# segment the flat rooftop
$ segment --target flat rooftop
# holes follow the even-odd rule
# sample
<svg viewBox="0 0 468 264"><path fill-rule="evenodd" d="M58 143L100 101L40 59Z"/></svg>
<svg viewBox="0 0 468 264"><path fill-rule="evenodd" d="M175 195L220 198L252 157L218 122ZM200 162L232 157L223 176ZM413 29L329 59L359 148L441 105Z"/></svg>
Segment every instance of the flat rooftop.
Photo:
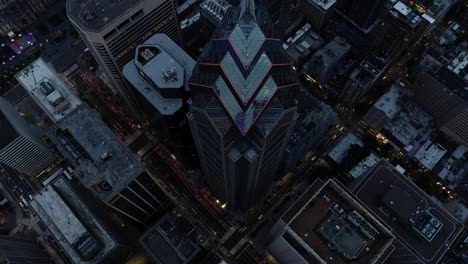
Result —
<svg viewBox="0 0 468 264"><path fill-rule="evenodd" d="M135 60L131 61L124 66L123 73L126 79L163 115L171 115L181 108L183 104L182 97L178 98L164 98L148 81L144 79L140 72L143 72L143 74L161 89L179 89L188 91L188 87L185 82L191 77L192 71L195 65L195 61L183 50L166 35L157 33L136 49ZM149 56L149 60L143 61L140 50L145 47L154 48L153 56ZM171 68L174 69L174 73L177 79L168 82L164 81L164 73Z"/></svg>
<svg viewBox="0 0 468 264"><path fill-rule="evenodd" d="M294 41L287 49L286 52L294 61L298 62L302 59L304 59L311 54L312 51L316 50L323 45L324 41L322 37L312 30L309 30L302 34L302 36Z"/></svg>
<svg viewBox="0 0 468 264"><path fill-rule="evenodd" d="M445 67L441 67L435 71L428 70L426 74L429 78L434 79L446 88L451 90L454 93L462 98L463 100L468 101L468 86L466 81L462 78L457 75L447 68Z"/></svg>
<svg viewBox="0 0 468 264"><path fill-rule="evenodd" d="M14 76L19 82L55 124L70 113L80 105L81 105L81 101L77 98L71 90L59 76L55 70L47 64L45 62L42 58L39 58Z"/></svg>
<svg viewBox="0 0 468 264"><path fill-rule="evenodd" d="M67 16L71 19L81 28L86 31L100 32L100 31L117 18L124 15L127 11L133 8L144 0L69 0L66 2Z"/></svg>
<svg viewBox="0 0 468 264"><path fill-rule="evenodd" d="M427 139L432 131L432 117L415 104L410 102L404 104L398 116L385 126L385 128L397 141L403 145L404 149L409 152L421 145L418 145Z"/></svg>
<svg viewBox="0 0 468 264"><path fill-rule="evenodd" d="M404 246L422 261L429 263L437 263L445 253L462 230L463 226L452 216L444 209L435 202L425 193L404 176L400 175L393 166L384 160L381 160L368 174L358 179L359 182L354 186L353 191L354 195L379 219L386 224L386 225ZM438 220L443 226L432 239L432 241L426 240L415 230L409 226L409 222L404 224L400 221L395 221L393 214L383 209L389 196L395 197L395 195L387 194L391 191L393 192L397 191L408 197L412 197L414 204L406 203L402 203L402 211L398 214L402 216L407 215L404 211L412 213L416 203L416 209L420 212L427 212Z"/></svg>
<svg viewBox="0 0 468 264"><path fill-rule="evenodd" d="M385 258L385 250L392 245L393 237L389 230L374 218L368 211L334 180L329 180L317 190L307 190L296 202L280 219L278 223L283 226L268 247L269 252L281 263L293 263L286 260L303 259L294 263L310 263L329 262L341 264L350 262L357 263L368 263L373 259L377 260ZM313 191L312 197L308 196L309 191ZM308 197L302 200L302 196ZM333 245L333 249L328 245Z"/></svg>
<svg viewBox="0 0 468 264"><path fill-rule="evenodd" d="M314 57L321 57L324 64L327 65L331 64L340 59L351 49L351 45L344 38L340 36L336 36L333 40L328 43L325 47L316 52L313 56Z"/></svg>
<svg viewBox="0 0 468 264"><path fill-rule="evenodd" d="M351 146L351 145L356 144L362 147L364 144L358 137L351 132L350 132L331 150L328 154L328 156L336 162L340 164L342 160L346 155Z"/></svg>
<svg viewBox="0 0 468 264"><path fill-rule="evenodd" d="M88 188L92 189L99 195L101 199L107 202L123 189L130 182L136 177L142 173L144 169L142 165L116 137L113 133L88 107L83 105L67 116L54 126L49 129L47 133L56 146L68 160L77 166L75 174L82 184Z"/></svg>
<svg viewBox="0 0 468 264"><path fill-rule="evenodd" d="M336 0L308 0L308 2L309 2L320 8L325 11L332 7L336 2Z"/></svg>
<svg viewBox="0 0 468 264"><path fill-rule="evenodd" d="M364 172L365 172L376 164L380 159L376 154L372 153L371 154L362 160L354 167L349 172L352 177L357 178L358 178L364 174Z"/></svg>
<svg viewBox="0 0 468 264"><path fill-rule="evenodd" d="M168 213L144 234L139 240L140 243L153 259L156 262L166 264L178 264L189 263L193 257L197 255L201 249L201 244L206 243L207 235L196 226L189 222L179 211L174 209L174 210Z"/></svg>
<svg viewBox="0 0 468 264"><path fill-rule="evenodd" d="M47 186L32 198L30 205L41 222L46 226L48 230L70 258L76 263L97 263L104 257L117 247L116 243L92 213L70 187L66 179L60 178L53 183ZM85 260L78 252L80 250L81 252L92 251L89 259ZM91 241L94 241L94 246L91 246ZM83 247L79 247L82 243ZM82 239L87 238L87 240Z"/></svg>
<svg viewBox="0 0 468 264"><path fill-rule="evenodd" d="M435 167L438 162L440 161L447 151L445 148L438 144L434 142L434 144L431 140L427 140L424 144L417 152L415 156L416 159L428 169L431 170Z"/></svg>
<svg viewBox="0 0 468 264"><path fill-rule="evenodd" d="M393 119L399 112L401 107L400 100L403 95L408 94L408 92L402 88L396 83L395 82L385 94L380 97L378 101L374 104L374 108L375 107L383 112L388 118Z"/></svg>

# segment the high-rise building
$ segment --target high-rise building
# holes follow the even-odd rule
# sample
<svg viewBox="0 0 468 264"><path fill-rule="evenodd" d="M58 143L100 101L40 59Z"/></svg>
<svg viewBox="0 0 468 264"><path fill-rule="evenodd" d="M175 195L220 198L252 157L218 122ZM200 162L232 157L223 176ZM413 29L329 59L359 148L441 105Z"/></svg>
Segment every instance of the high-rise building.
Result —
<svg viewBox="0 0 468 264"><path fill-rule="evenodd" d="M366 94L383 73L388 65L388 61L386 61L376 56L371 56L360 63L359 68L357 68L351 73L347 82L340 95L340 101L344 104L351 107L358 103Z"/></svg>
<svg viewBox="0 0 468 264"><path fill-rule="evenodd" d="M56 157L47 147L41 139L42 133L40 129L29 124L19 114L6 100L0 97L0 125L1 129L0 146L0 163L4 164L16 170L29 176L34 177L38 175L55 161Z"/></svg>
<svg viewBox="0 0 468 264"><path fill-rule="evenodd" d="M330 106L318 100L305 91L300 91L302 92L298 99L299 103L298 108L298 118L293 132L291 135L283 162L284 166L282 171L286 171L296 166L299 161L303 160L308 152L318 143L331 127L334 123L336 118L336 114Z"/></svg>
<svg viewBox="0 0 468 264"><path fill-rule="evenodd" d="M174 0L92 0L88 1L70 0L67 3L67 15L79 33L105 74L114 90L132 112L136 112L137 108L131 91L122 74L122 67L133 59L135 48L156 33L162 33L168 35L176 44L181 44L181 38L178 21L176 15L176 5Z"/></svg>
<svg viewBox="0 0 468 264"><path fill-rule="evenodd" d="M352 20L355 23L362 28L366 29L372 25L375 21L381 8L385 2L382 0L352 0L350 1L341 1L346 3L341 5L345 6L344 7L346 16Z"/></svg>
<svg viewBox="0 0 468 264"><path fill-rule="evenodd" d="M66 263L115 263L114 258L120 257L124 256L126 250L118 242L112 234L99 218L93 213L78 194L70 185L65 177L61 177L41 190L41 191L34 195L29 205L38 221L42 224L43 228L42 238L48 241L54 240L54 249L60 252L60 257Z"/></svg>
<svg viewBox="0 0 468 264"><path fill-rule="evenodd" d="M318 81L318 82L323 83L327 82L335 74L335 70L338 66L344 59L350 50L351 46L345 39L337 35L333 40L329 42L326 46L316 52L304 65L302 70L305 74L310 75Z"/></svg>
<svg viewBox="0 0 468 264"><path fill-rule="evenodd" d="M156 34L144 43L136 48L135 59L124 66L123 73L125 77L137 90L140 94L144 96L159 113L163 115L172 115L178 111L183 105L184 101L184 96L188 89L187 81L190 77L194 66L195 66L195 61L166 35L162 34Z"/></svg>
<svg viewBox="0 0 468 264"><path fill-rule="evenodd" d="M297 117L295 96L298 91L299 83L281 43L274 31L273 25L269 17L263 9L256 9L253 1L245 0L237 7L232 9L219 26L210 42L201 55L195 67L189 84L192 95L190 110L188 118L205 181L213 193L221 200L227 202L231 211L241 212L248 209L268 191L274 181L281 159L284 154Z"/></svg>
<svg viewBox="0 0 468 264"><path fill-rule="evenodd" d="M0 263L11 264L24 263L47 264L52 262L50 256L48 256L44 249L35 241L6 236L2 235L0 238Z"/></svg>
<svg viewBox="0 0 468 264"><path fill-rule="evenodd" d="M335 6L336 0L298 0L298 7L300 11L305 14L305 18L311 25L313 29L317 31L321 29L329 19L332 14L333 14Z"/></svg>
<svg viewBox="0 0 468 264"><path fill-rule="evenodd" d="M56 1L57 0L0 0L0 35L6 35L12 31L17 33L22 30L26 27L32 24L36 21L38 14L45 11L48 5Z"/></svg>
<svg viewBox="0 0 468 264"><path fill-rule="evenodd" d="M434 117L435 124L441 131L454 140L468 147L468 93L466 87L466 81L461 78L444 66L436 66L433 68L421 71L416 77L414 88L415 88L415 101L426 111Z"/></svg>

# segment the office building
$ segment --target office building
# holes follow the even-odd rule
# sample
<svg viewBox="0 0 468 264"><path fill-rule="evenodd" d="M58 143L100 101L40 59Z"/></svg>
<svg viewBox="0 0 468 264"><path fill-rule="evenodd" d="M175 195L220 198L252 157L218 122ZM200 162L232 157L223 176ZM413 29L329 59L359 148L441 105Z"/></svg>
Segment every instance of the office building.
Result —
<svg viewBox="0 0 468 264"><path fill-rule="evenodd" d="M7 36L9 32L20 33L24 29L30 25L36 22L38 15L46 10L48 6L57 0L0 0L0 35Z"/></svg>
<svg viewBox="0 0 468 264"><path fill-rule="evenodd" d="M415 156L416 160L417 160L425 167L429 170L432 170L445 154L447 151L444 147L437 143L433 142L429 139L420 147L420 149L416 152Z"/></svg>
<svg viewBox="0 0 468 264"><path fill-rule="evenodd" d="M151 175L145 172L143 166L132 154L115 136L109 128L86 106L82 105L47 131L48 136L62 154L74 167L74 174L83 186L91 190L105 203L123 216L139 223L150 221L152 216L161 210L164 212L168 199L159 188Z"/></svg>
<svg viewBox="0 0 468 264"><path fill-rule="evenodd" d="M29 124L19 114L12 105L2 98L0 98L0 125L1 129L0 148L0 163L4 164L18 171L31 177L35 177L56 161L56 157L48 148L41 138L43 133L40 129Z"/></svg>
<svg viewBox="0 0 468 264"><path fill-rule="evenodd" d="M315 53L304 65L302 71L306 74L317 80L319 82L323 84L333 77L338 66L344 59L347 54L351 48L351 46L343 37L337 36L324 47Z"/></svg>
<svg viewBox="0 0 468 264"><path fill-rule="evenodd" d="M349 132L346 136L342 138L338 144L328 153L328 157L332 159L335 163L341 164L341 163L347 154L352 145L358 145L362 147L364 146L364 143L355 135L351 132Z"/></svg>
<svg viewBox="0 0 468 264"><path fill-rule="evenodd" d="M383 132L384 135L389 137L389 140L396 144L400 148L404 149L410 157L414 155L417 150L429 139L433 131L432 126L432 117L429 115L413 102L402 100L401 104L402 108L398 115L389 123L385 125Z"/></svg>
<svg viewBox="0 0 468 264"><path fill-rule="evenodd" d="M156 34L136 48L135 59L124 66L123 70L123 74L135 89L145 97L160 114L165 115L172 115L182 107L184 102L184 96L188 89L187 82L191 75L196 62L167 36L162 34Z"/></svg>
<svg viewBox="0 0 468 264"><path fill-rule="evenodd" d="M106 259L110 263L113 256L124 256L123 251L117 242L106 228L95 215L86 205L70 186L65 178L59 178L53 183L48 185L33 197L29 204L35 215L45 229L42 238L49 237L55 240L55 244L61 248L65 259L65 263L103 263Z"/></svg>
<svg viewBox="0 0 468 264"><path fill-rule="evenodd" d="M402 87L399 82L395 82L388 90L388 91L377 100L369 110L368 112L363 118L361 122L375 131L379 131L392 120L397 116L406 100L403 99L410 96L410 91Z"/></svg>
<svg viewBox="0 0 468 264"><path fill-rule="evenodd" d="M109 81L113 91L131 112L135 113L138 109L130 87L125 81L121 72L124 65L133 59L135 54L135 48L157 33L167 34L176 44L181 44L181 37L176 12L176 3L172 0L103 0L99 1L93 0L84 2L80 0L68 0L67 5L67 14L70 20L77 30Z"/></svg>
<svg viewBox="0 0 468 264"><path fill-rule="evenodd" d="M199 5L200 14L205 18L213 25L216 27L221 22L228 11L232 6L228 1L224 0L205 0L204 2Z"/></svg>
<svg viewBox="0 0 468 264"><path fill-rule="evenodd" d="M385 226L367 210L365 206L353 197L351 193L334 180L329 180L325 183L317 179L280 218L274 225L269 234L270 240L266 250L281 264L294 263L302 264L315 263L382 263L391 251L394 238L389 229Z"/></svg>
<svg viewBox="0 0 468 264"><path fill-rule="evenodd" d="M258 9L264 9L269 15L276 29L278 34L282 37L286 36L290 29L294 28L295 22L302 20L302 15L296 11L297 7L296 1L292 0L257 0L256 5Z"/></svg>
<svg viewBox="0 0 468 264"><path fill-rule="evenodd" d="M268 15L261 9L256 9L253 1L246 0L230 12L221 23L210 42L201 55L196 65L189 84L192 94L190 110L188 118L205 181L213 194L220 200L226 203L231 211L245 212L258 201L271 187L276 177L280 162L284 154L297 117L295 98L299 87L299 83L272 25Z"/></svg>
<svg viewBox="0 0 468 264"><path fill-rule="evenodd" d="M340 1L345 3L341 3L343 13L353 22L361 28L366 29L370 27L375 22L377 18L379 13L383 7L385 0L352 0L348 1Z"/></svg>
<svg viewBox="0 0 468 264"><path fill-rule="evenodd" d="M198 226L188 221L176 208L166 214L154 225L147 230L141 237L139 241L142 246L149 255L156 263L168 264L181 263L179 264L191 263L196 256L201 252L208 239L207 233Z"/></svg>
<svg viewBox="0 0 468 264"><path fill-rule="evenodd" d="M445 155L433 170L441 180L443 180L451 190L457 190L458 188L463 186L463 182L468 172L468 164L466 154L468 152L468 148L460 144L456 149L451 152L450 155Z"/></svg>
<svg viewBox="0 0 468 264"><path fill-rule="evenodd" d="M350 74L349 78L340 94L340 101L347 106L352 107L358 103L366 94L372 87L375 82L380 78L388 64L388 62L382 59L375 56L371 56L363 61L361 63L358 68L357 68Z"/></svg>
<svg viewBox="0 0 468 264"><path fill-rule="evenodd" d="M306 155L322 138L330 129L333 125L336 118L336 114L331 107L323 102L321 102L309 94L305 91L303 91L298 97L299 102L298 107L298 118L292 134L291 135L286 151L284 162L284 171L295 167L298 162L304 159Z"/></svg>
<svg viewBox="0 0 468 264"><path fill-rule="evenodd" d="M415 100L424 110L433 116L435 125L445 134L453 140L468 147L468 92L465 80L460 77L444 66L435 66L421 71L416 77L414 82Z"/></svg>
<svg viewBox="0 0 468 264"><path fill-rule="evenodd" d="M311 29L311 25L309 23L305 23L299 30L297 30L293 36L289 37L283 45L283 47L293 62L293 63L300 64L313 52L320 48L324 42L323 38Z"/></svg>
<svg viewBox="0 0 468 264"><path fill-rule="evenodd" d="M405 254L405 260L414 263L439 263L440 260L463 230L463 225L410 180L402 175L385 159L381 159L381 161L354 182L351 187L353 195L361 202L390 229L397 239L394 244L395 249L387 259L388 263L393 263L401 259L402 254Z"/></svg>
<svg viewBox="0 0 468 264"><path fill-rule="evenodd" d="M334 11L336 0L298 0L298 9L305 15L305 19L311 24L313 30L320 31L329 20Z"/></svg>
<svg viewBox="0 0 468 264"><path fill-rule="evenodd" d="M39 58L15 75L16 79L48 116L53 123L56 123L73 111L82 103L74 94L67 85L61 78L58 73L41 58Z"/></svg>
<svg viewBox="0 0 468 264"><path fill-rule="evenodd" d="M36 241L18 238L8 236L4 235L0 235L0 263L11 264L27 263L42 264L48 264L52 262L51 258L48 255L43 247L39 245Z"/></svg>

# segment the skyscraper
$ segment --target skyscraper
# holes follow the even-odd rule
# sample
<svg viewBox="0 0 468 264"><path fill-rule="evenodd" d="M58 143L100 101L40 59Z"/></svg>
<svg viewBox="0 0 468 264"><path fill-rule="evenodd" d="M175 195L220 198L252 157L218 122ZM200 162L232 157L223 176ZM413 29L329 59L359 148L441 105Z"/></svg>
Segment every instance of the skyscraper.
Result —
<svg viewBox="0 0 468 264"><path fill-rule="evenodd" d="M12 264L17 263L28 263L43 264L52 263L51 258L47 254L43 248L35 241L23 239L16 238L2 235L0 238L0 263Z"/></svg>
<svg viewBox="0 0 468 264"><path fill-rule="evenodd" d="M109 80L114 90L128 107L135 112L135 100L121 72L123 66L133 59L135 48L156 33L162 33L167 35L179 45L181 41L181 37L176 13L175 0L91 0L87 1L75 0L68 0L66 13Z"/></svg>
<svg viewBox="0 0 468 264"><path fill-rule="evenodd" d="M346 15L354 22L361 27L365 29L369 28L375 21L378 14L383 4L383 0L353 0L349 1L343 1L345 6L347 5L347 10Z"/></svg>
<svg viewBox="0 0 468 264"><path fill-rule="evenodd" d="M41 131L37 128L27 123L9 103L0 97L0 126L1 130L0 143L0 163L4 164L16 170L29 176L34 177L39 174L56 160L56 157L41 140Z"/></svg>
<svg viewBox="0 0 468 264"><path fill-rule="evenodd" d="M21 30L28 26L32 24L36 21L39 14L45 11L48 5L52 4L56 0L0 0L0 35L6 36L10 31L17 33L21 33Z"/></svg>
<svg viewBox="0 0 468 264"><path fill-rule="evenodd" d="M306 15L305 17L307 21L309 21L313 29L317 31L321 30L323 26L327 23L334 11L336 0L300 0L298 2L299 10Z"/></svg>
<svg viewBox="0 0 468 264"><path fill-rule="evenodd" d="M189 84L192 95L190 110L188 117L191 129L207 185L216 196L227 203L231 211L242 212L249 208L268 191L274 181L280 161L284 154L291 133L297 118L295 97L299 84L295 74L276 34L269 16L261 9L255 10L254 0L243 0L240 5L229 12L216 30L213 37L202 53L195 67Z"/></svg>

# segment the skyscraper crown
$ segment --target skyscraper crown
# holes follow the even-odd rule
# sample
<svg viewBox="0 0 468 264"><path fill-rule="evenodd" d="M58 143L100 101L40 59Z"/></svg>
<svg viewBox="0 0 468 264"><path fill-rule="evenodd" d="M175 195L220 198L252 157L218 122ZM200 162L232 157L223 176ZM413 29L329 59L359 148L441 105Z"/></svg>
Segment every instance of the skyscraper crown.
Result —
<svg viewBox="0 0 468 264"><path fill-rule="evenodd" d="M288 59L284 52L279 39L274 32L273 25L268 15L262 10L256 10L254 0L242 0L240 5L230 10L218 27L212 39L202 53L194 70L190 84L192 89L193 100L195 105L199 99L197 89L209 89L244 136L272 103L279 110L270 114L270 120L259 129L267 129L268 122L273 124L283 109L290 107L292 103L289 99L282 96L273 100L279 94L282 89L298 85L296 76L292 69Z"/></svg>

